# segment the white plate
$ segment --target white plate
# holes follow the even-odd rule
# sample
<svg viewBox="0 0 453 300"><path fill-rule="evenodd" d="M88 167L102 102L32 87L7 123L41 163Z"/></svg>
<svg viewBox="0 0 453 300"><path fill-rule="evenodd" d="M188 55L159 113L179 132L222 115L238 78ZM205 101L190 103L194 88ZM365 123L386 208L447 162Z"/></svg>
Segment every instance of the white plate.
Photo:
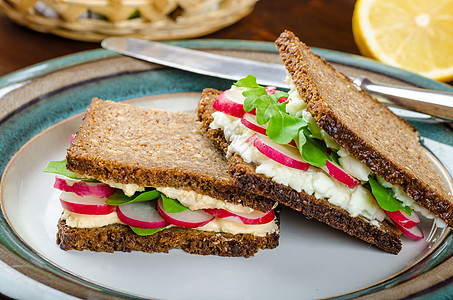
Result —
<svg viewBox="0 0 453 300"><path fill-rule="evenodd" d="M72 84L69 89L51 87L45 102L38 100L30 103L63 111L50 121L42 120L38 122L43 129L35 137L23 137L24 143L6 166L1 183L1 202L4 222L1 231L1 240L8 250L21 258L24 264L31 263L33 269L49 275L43 279L32 270L27 275L68 294L84 297L91 294L153 298L178 299L258 299L275 299L283 296L287 299L305 299L331 297L341 295L345 298L372 293L401 283L442 263L445 256L451 256L451 234L436 232L437 242L429 248L424 240L414 242L403 238L403 249L399 255L391 255L314 220L308 220L299 213L286 209L282 212L280 245L277 249L260 251L250 259L191 255L179 250L171 250L170 254L125 253L117 252L112 254L83 251L61 251L55 242L56 226L61 210L58 198L59 192L53 189L53 175L41 172L47 162L64 158L70 135L76 131L81 120L80 115L66 118L75 112L68 112L68 107L74 107L72 100L67 100L82 86L85 94L97 80L103 83L96 96L113 99L105 91L118 84L124 86L114 93L119 99L130 98L129 103L142 106L187 111L193 111L199 98L199 91L190 92L190 78L198 78L178 72L159 69L150 70L150 65L137 63L131 78L127 79L128 73L103 77L94 81ZM124 82L139 82L148 72L159 73L156 81L165 76L167 88L170 75L178 77L181 92L166 94L156 91L154 96L139 97L154 91L150 87L131 94L138 97L124 97L123 90L131 87ZM448 154L453 148L428 137L425 144L448 165L453 166ZM29 113L26 106L5 117L4 125L12 122L17 115L19 120L25 120L24 114L31 113L35 121L42 114L41 107L32 107ZM451 180L447 171L437 162L438 170L451 191ZM107 60L115 60L117 69L131 60L110 56ZM96 60L92 68L97 69L110 63ZM430 232L431 222L424 222L422 226L426 235ZM75 111L81 111L87 103L77 103L78 107ZM437 135L442 129L429 127ZM421 271L420 266L427 268Z"/></svg>

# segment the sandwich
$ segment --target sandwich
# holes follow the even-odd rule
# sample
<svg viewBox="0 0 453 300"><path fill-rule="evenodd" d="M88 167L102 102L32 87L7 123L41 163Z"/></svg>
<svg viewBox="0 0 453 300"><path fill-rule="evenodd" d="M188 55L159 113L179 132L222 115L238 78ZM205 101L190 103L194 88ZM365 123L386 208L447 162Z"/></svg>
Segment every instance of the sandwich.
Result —
<svg viewBox="0 0 453 300"><path fill-rule="evenodd" d="M229 90L223 91L208 88L203 91L197 110L197 116L204 130L223 150L228 160L229 171L235 183L244 190L273 199L284 205L301 212L308 218L313 218L395 255L402 249L401 234L417 241L424 236L418 225L421 216L433 220L438 227L453 226L453 199L419 141L419 134L414 127L352 83L349 78L338 72L327 62L315 54L291 32L285 30L275 42L287 71L288 92L279 91L274 87L261 87L256 82L256 78L250 75L236 82Z"/></svg>
<svg viewBox="0 0 453 300"><path fill-rule="evenodd" d="M275 202L256 194L245 192L237 187L228 173L227 163L223 155L212 141L202 134L194 114L150 109L94 98L87 109L82 122L67 151L66 159L49 163L45 171L57 173L54 187L62 191L60 197L63 212L58 222L57 243L62 250L88 250L102 252L124 251L165 252L177 248L192 254L238 257L250 257L261 249L273 249L279 245L279 221Z"/></svg>

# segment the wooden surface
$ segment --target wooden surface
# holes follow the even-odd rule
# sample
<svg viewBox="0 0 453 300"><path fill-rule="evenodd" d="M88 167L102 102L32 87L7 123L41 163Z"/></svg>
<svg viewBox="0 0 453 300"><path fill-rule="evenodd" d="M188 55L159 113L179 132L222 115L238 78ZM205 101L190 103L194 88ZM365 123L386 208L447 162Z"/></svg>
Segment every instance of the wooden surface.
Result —
<svg viewBox="0 0 453 300"><path fill-rule="evenodd" d="M260 0L251 14L233 25L214 33L200 38L221 39L235 39L269 41L273 42L284 29L288 29L294 32L309 46L330 49L355 54L359 54L352 35L352 25L351 21L355 0ZM36 32L13 23L4 15L0 13L0 76L2 76L30 65L61 56L87 50L95 49L100 47L99 43L93 43L71 40L48 34Z"/></svg>
<svg viewBox="0 0 453 300"><path fill-rule="evenodd" d="M281 31L288 29L294 31L307 45L358 54L358 50L354 43L352 35L351 22L354 0L262 0L257 3L252 14L229 27L201 38L258 40L263 41L274 41ZM4 75L36 63L61 56L100 47L99 43L92 43L70 40L49 34L39 33L12 23L6 16L0 13L0 76Z"/></svg>

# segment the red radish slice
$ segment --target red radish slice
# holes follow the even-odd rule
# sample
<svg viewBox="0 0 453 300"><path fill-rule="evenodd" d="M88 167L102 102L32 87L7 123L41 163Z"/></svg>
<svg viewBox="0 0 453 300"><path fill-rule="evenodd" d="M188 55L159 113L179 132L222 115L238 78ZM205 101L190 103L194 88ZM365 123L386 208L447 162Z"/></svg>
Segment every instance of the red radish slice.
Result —
<svg viewBox="0 0 453 300"><path fill-rule="evenodd" d="M418 215L415 211L412 211L411 215L410 216L408 215L404 212L400 210L392 212L390 211L385 211L388 216L390 217L393 222L393 223L397 223L402 227L409 229L415 226L420 223L420 219Z"/></svg>
<svg viewBox="0 0 453 300"><path fill-rule="evenodd" d="M277 91L276 87L274 86L266 86L265 89L268 95L274 95Z"/></svg>
<svg viewBox="0 0 453 300"><path fill-rule="evenodd" d="M352 189L359 185L360 181L354 178L343 170L343 169L330 161L327 161L325 166L322 169L327 172L330 176L347 186Z"/></svg>
<svg viewBox="0 0 453 300"><path fill-rule="evenodd" d="M153 201L143 201L141 202L135 202L127 203L122 205L118 205L117 210L118 217L120 221L127 225L139 228L148 229L164 227L169 225L160 215L156 208L156 203Z"/></svg>
<svg viewBox="0 0 453 300"><path fill-rule="evenodd" d="M229 211L225 209L205 209L203 210L218 218L249 225L256 225L265 224L270 222L274 220L275 214L273 210L266 213L259 211L255 210L251 213L234 213Z"/></svg>
<svg viewBox="0 0 453 300"><path fill-rule="evenodd" d="M242 96L242 91L235 89L231 90L231 89L225 91L217 97L213 104L213 108L218 111L222 112L235 117L242 118L245 112L243 108L243 102L244 96Z"/></svg>
<svg viewBox="0 0 453 300"><path fill-rule="evenodd" d="M241 121L242 124L249 129L258 133L263 134L261 135L266 135L266 132L267 124L263 125L258 124L257 120L255 115L249 113L245 113L242 118Z"/></svg>
<svg viewBox="0 0 453 300"><path fill-rule="evenodd" d="M105 203L107 198L103 198L92 196L87 196L83 197L75 195L74 193L62 192L60 196L60 201L63 208L69 211L80 214L91 215L104 215L109 214L115 211L116 206L109 205Z"/></svg>
<svg viewBox="0 0 453 300"><path fill-rule="evenodd" d="M401 226L397 223L393 223L405 236L413 240L419 240L424 238L424 234L423 233L418 226L415 226L411 228L405 228Z"/></svg>
<svg viewBox="0 0 453 300"><path fill-rule="evenodd" d="M70 138L70 144L72 144L75 138L75 134L72 134Z"/></svg>
<svg viewBox="0 0 453 300"><path fill-rule="evenodd" d="M84 182L84 181L73 179L63 176L57 175L55 178L54 188L58 189L64 192L71 192L76 194L81 197L88 196L94 196L102 198L107 198L114 194L116 189L109 186L109 185L101 183Z"/></svg>
<svg viewBox="0 0 453 300"><path fill-rule="evenodd" d="M247 140L248 143L253 141L253 145L264 155L273 160L285 166L305 171L309 168L310 164L303 160L297 148L291 146L278 144L272 141L266 136L259 134L255 134Z"/></svg>
<svg viewBox="0 0 453 300"><path fill-rule="evenodd" d="M266 135L267 124L262 125L258 124L257 120L256 119L256 115L249 113L245 113L242 118L241 121L242 124L249 129L263 135ZM290 145L294 147L297 147L295 141L293 140L292 139L288 145Z"/></svg>
<svg viewBox="0 0 453 300"><path fill-rule="evenodd" d="M118 217L121 221L127 225L139 228L147 229L160 228L170 224L164 220L158 212L154 201L144 201L142 202L133 202L124 204L117 207L117 211Z"/></svg>
<svg viewBox="0 0 453 300"><path fill-rule="evenodd" d="M214 217L208 213L202 210L198 210L194 211L188 210L178 213L170 213L164 210L161 197L157 202L157 208L159 212L163 219L172 224L181 227L189 228L193 228L200 227L208 223L214 219Z"/></svg>

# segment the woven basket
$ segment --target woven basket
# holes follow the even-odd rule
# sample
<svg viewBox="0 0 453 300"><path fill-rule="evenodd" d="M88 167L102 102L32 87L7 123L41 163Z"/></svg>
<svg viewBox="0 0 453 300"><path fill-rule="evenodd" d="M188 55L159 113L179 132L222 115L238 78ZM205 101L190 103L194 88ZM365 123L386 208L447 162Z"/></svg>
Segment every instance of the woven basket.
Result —
<svg viewBox="0 0 453 300"><path fill-rule="evenodd" d="M234 23L248 14L252 11L257 0L0 0L0 8L10 19L19 24L41 32L51 33L68 38L79 40L97 42L109 36L128 36L146 39L159 40L190 38L204 35L218 30Z"/></svg>

